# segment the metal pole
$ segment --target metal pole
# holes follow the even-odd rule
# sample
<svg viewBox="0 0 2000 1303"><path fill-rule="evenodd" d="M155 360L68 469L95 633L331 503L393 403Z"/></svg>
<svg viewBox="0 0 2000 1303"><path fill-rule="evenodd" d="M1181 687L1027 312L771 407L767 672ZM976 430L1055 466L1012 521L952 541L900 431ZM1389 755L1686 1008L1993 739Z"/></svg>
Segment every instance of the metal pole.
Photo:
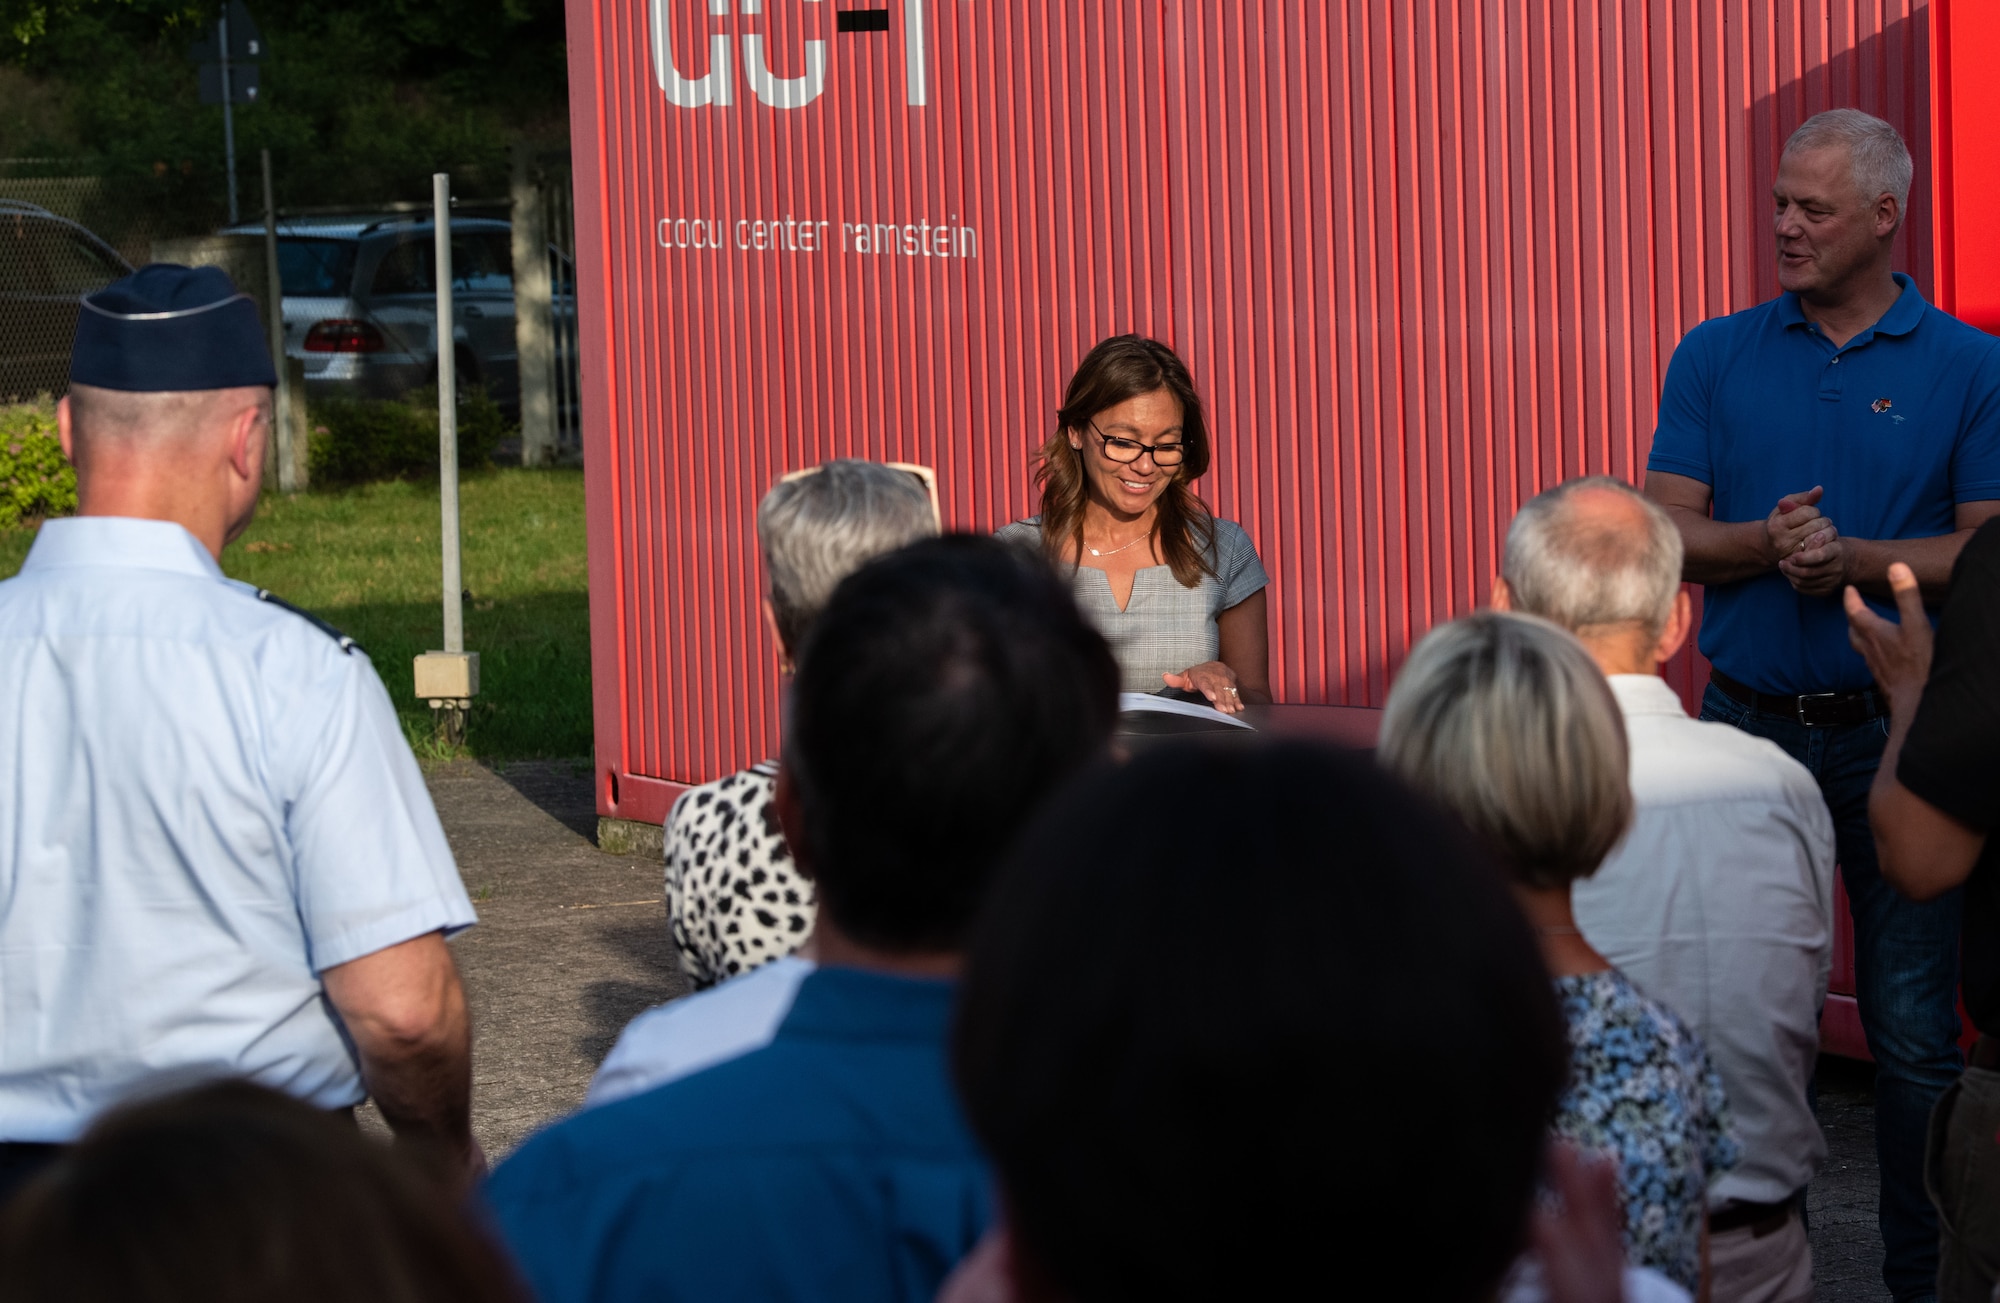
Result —
<svg viewBox="0 0 2000 1303"><path fill-rule="evenodd" d="M217 29L219 49L221 88L224 111L228 196L228 220L232 226L240 221L236 167L236 155L233 125L233 97L232 93L227 10L226 5L222 10Z"/></svg>
<svg viewBox="0 0 2000 1303"><path fill-rule="evenodd" d="M261 162L265 219L265 261L268 290L269 340L273 363L278 376L271 452L275 455L278 485L282 492L297 492L296 450L291 421L290 389L284 337L283 292L279 264L271 158L269 149L261 150Z"/></svg>
<svg viewBox="0 0 2000 1303"><path fill-rule="evenodd" d="M569 305L565 310L562 284L555 285L551 296L554 343L554 365L556 396L556 422L559 445L569 446L574 403L570 374L570 357L569 322L564 313L574 316L574 272L573 264L569 280ZM546 188L551 243L565 253L570 253L563 221L565 184L559 179Z"/></svg>
<svg viewBox="0 0 2000 1303"><path fill-rule="evenodd" d="M437 325L440 483L442 525L444 652L464 652L456 416L453 291L452 277L449 174L439 173L433 175L434 235Z"/></svg>

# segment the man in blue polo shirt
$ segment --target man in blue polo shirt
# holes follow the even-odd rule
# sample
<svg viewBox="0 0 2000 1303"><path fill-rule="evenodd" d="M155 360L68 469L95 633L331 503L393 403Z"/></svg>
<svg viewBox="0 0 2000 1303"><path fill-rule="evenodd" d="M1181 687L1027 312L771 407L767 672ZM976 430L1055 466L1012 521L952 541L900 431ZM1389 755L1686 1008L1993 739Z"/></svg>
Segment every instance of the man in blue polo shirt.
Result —
<svg viewBox="0 0 2000 1303"><path fill-rule="evenodd" d="M1904 216L1912 170L1907 149L1891 125L1852 109L1813 116L1787 142L1774 187L1780 297L1694 328L1676 349L1664 386L1644 491L1673 515L1686 543L1685 579L1706 585L1700 647L1714 667L1701 714L1773 740L1813 771L1834 818L1839 856L1855 922L1857 992L1864 1031L1878 1065L1876 1118L1885 1283L1899 1302L1934 1297L1938 1224L1923 1189L1924 1140L1929 1109L1960 1072L1955 1005L1959 895L1917 904L1882 881L1867 817L1868 794L1885 745L1887 704L1850 641L1840 593L1850 583L1888 614L1890 563L1908 563L1933 606L1942 600L1957 554L1978 524L2000 512L2000 342L1928 305L1908 277L1891 271L1891 244Z"/></svg>
<svg viewBox="0 0 2000 1303"><path fill-rule="evenodd" d="M989 1174L949 1087L945 1046L962 946L990 874L1040 801L1105 750L1117 709L1118 670L1103 640L1081 618L1065 586L1043 565L992 539L958 536L921 542L874 561L842 582L812 630L799 662L776 794L781 827L818 891L817 959L770 1045L730 1062L571 1118L533 1138L491 1178L489 1204L541 1303L748 1299L928 1301L993 1219Z"/></svg>

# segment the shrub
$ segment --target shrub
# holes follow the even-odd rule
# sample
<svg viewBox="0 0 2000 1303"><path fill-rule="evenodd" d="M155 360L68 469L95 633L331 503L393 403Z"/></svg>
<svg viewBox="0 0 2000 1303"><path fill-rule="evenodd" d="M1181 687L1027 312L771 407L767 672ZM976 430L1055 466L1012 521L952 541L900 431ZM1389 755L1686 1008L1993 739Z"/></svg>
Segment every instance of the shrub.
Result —
<svg viewBox="0 0 2000 1303"><path fill-rule="evenodd" d="M395 400L322 399L311 404L308 452L310 481L314 484L354 483L386 479L435 477L438 457L438 419L435 387L426 387ZM512 431L500 408L478 388L468 389L460 399L458 415L458 444L460 469L489 467L494 449Z"/></svg>
<svg viewBox="0 0 2000 1303"><path fill-rule="evenodd" d="M53 402L45 398L40 402L0 407L0 530L18 527L23 521L69 514L77 508L76 474L61 451Z"/></svg>

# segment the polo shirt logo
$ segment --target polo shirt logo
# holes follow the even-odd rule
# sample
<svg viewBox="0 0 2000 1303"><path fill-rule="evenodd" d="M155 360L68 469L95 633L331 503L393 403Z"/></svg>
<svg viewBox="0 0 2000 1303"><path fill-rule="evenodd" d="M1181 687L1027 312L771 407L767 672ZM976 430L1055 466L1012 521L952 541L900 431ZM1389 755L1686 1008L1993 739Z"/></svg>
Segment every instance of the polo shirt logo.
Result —
<svg viewBox="0 0 2000 1303"><path fill-rule="evenodd" d="M1885 397L1876 399L1871 405L1871 410L1878 414L1886 412L1890 410L1892 406L1892 401Z"/></svg>

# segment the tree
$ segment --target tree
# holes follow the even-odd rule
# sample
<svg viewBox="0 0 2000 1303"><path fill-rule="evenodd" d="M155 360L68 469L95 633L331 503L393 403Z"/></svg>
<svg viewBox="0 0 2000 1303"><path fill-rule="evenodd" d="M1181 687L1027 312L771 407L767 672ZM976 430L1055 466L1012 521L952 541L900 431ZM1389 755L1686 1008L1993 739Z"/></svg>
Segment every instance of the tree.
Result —
<svg viewBox="0 0 2000 1303"><path fill-rule="evenodd" d="M271 148L283 205L366 203L426 196L430 172L451 169L462 192L498 194L505 182L509 146L523 136L553 147L565 141L567 92L562 0L248 0L271 51L261 70L262 98L236 115L240 158ZM65 123L49 137L81 142L87 169L156 191L164 203L220 202L222 179L220 108L201 106L185 48L213 22L217 5L179 0L0 0L0 29L15 61L32 76L58 84Z"/></svg>

